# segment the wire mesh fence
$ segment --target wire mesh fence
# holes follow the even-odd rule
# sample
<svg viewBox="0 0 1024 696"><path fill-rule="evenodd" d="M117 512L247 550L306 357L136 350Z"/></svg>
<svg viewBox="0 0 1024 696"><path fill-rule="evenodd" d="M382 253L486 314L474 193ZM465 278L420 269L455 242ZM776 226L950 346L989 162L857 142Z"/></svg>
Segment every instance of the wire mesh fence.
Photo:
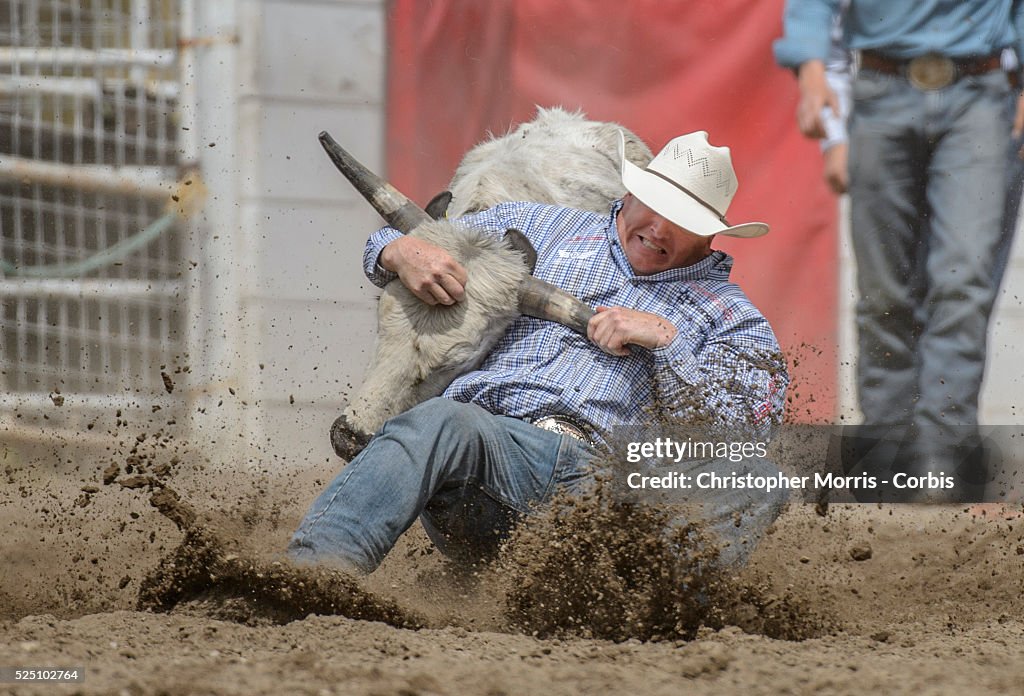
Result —
<svg viewBox="0 0 1024 696"><path fill-rule="evenodd" d="M136 399L167 398L160 371L181 360L184 344L183 234L165 208L168 190L179 174L177 105L180 89L177 60L178 0L1 0L0 5L0 391L4 410L43 401L58 389L84 408L131 392ZM125 246L147 229L146 244ZM64 409L62 417L70 421L75 409Z"/></svg>

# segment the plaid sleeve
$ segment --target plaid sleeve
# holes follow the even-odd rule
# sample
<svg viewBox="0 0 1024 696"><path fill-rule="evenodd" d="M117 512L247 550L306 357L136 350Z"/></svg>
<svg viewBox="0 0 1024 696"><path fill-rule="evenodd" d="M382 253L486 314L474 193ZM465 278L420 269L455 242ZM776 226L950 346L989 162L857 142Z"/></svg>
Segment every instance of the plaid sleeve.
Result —
<svg viewBox="0 0 1024 696"><path fill-rule="evenodd" d="M402 236L402 232L392 227L386 226L370 235L365 246L363 258L363 269L368 279L377 286L382 288L397 277L397 274L385 269L378 263L380 254L388 244Z"/></svg>
<svg viewBox="0 0 1024 696"><path fill-rule="evenodd" d="M486 234L499 235L509 228L519 226L525 207L531 204L521 203L504 203L479 213L453 220L455 222L478 229ZM402 236L401 231L387 225L370 235L365 246L363 258L363 269L368 279L380 288L398 277L396 274L383 268L379 263L380 254L387 245Z"/></svg>
<svg viewBox="0 0 1024 696"><path fill-rule="evenodd" d="M668 346L651 351L654 361L654 376L659 398L673 416L698 425L711 432L748 435L768 438L782 420L785 395L789 380L785 359L766 320L759 315L744 318L713 335L696 351L682 330Z"/></svg>

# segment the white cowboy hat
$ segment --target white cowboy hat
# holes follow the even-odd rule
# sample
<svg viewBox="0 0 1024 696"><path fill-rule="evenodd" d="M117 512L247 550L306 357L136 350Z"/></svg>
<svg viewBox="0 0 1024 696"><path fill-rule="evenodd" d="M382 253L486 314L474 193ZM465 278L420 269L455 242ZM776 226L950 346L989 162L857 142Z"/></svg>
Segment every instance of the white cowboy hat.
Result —
<svg viewBox="0 0 1024 696"><path fill-rule="evenodd" d="M674 138L658 153L646 168L641 168L626 160L624 135L620 129L621 174L624 187L654 212L686 230L702 236L721 234L738 237L758 237L770 231L768 225L759 221L730 226L725 215L738 186L738 181L732 166L729 148L710 146L707 132L699 131Z"/></svg>

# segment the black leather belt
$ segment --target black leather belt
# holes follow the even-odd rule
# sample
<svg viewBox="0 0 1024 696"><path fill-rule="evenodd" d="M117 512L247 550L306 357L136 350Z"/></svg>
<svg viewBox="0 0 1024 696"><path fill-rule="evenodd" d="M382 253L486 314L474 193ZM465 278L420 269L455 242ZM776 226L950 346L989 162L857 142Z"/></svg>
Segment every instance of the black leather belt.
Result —
<svg viewBox="0 0 1024 696"><path fill-rule="evenodd" d="M984 74L1001 68L1000 55L953 58L934 53L930 53L910 59L896 59L871 50L865 50L860 53L860 68L872 70L880 73L904 77L917 88L923 90L937 90L948 86L962 77Z"/></svg>

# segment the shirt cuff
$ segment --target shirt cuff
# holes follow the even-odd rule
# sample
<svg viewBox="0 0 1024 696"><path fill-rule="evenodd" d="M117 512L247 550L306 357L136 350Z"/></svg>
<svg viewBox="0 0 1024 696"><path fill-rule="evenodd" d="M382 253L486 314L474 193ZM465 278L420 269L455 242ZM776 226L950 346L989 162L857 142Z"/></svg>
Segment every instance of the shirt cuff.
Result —
<svg viewBox="0 0 1024 696"><path fill-rule="evenodd" d="M371 234L367 242L363 260L364 271L369 280L379 287L382 287L399 276L397 274L382 267L379 262L380 255L388 244L403 236L401 232L391 227L385 227Z"/></svg>
<svg viewBox="0 0 1024 696"><path fill-rule="evenodd" d="M663 374L662 370L669 370L676 380L680 380L689 384L694 384L700 382L700 365L696 357L689 349L689 342L677 326L677 333L670 343L664 346L650 350L654 363L656 375Z"/></svg>

